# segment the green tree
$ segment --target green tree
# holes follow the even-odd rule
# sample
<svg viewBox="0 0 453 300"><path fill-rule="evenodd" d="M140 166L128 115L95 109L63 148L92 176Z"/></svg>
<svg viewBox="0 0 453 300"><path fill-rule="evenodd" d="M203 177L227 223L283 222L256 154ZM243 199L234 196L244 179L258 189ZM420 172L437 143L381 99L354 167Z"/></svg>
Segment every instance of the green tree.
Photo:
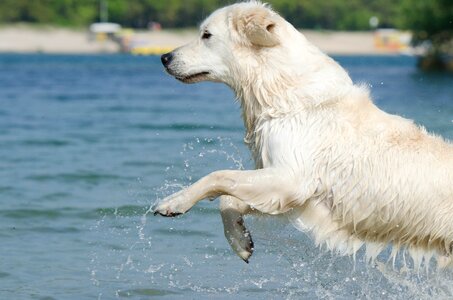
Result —
<svg viewBox="0 0 453 300"><path fill-rule="evenodd" d="M403 0L400 9L400 18L397 24L402 28L408 29L413 31L414 37L413 42L417 45L428 42L431 45L426 54L420 61L420 67L428 69L435 68L448 69L453 70L453 63L451 58L453 54L453 1L449 0Z"/></svg>
<svg viewBox="0 0 453 300"><path fill-rule="evenodd" d="M389 0L325 0L321 1L305 0L267 0L270 4L286 18L297 27L323 29L363 30L369 29L368 22L370 16L375 15L391 26L394 19L394 12L388 7L393 7L402 0L393 1ZM143 28L151 21L158 21L165 27L180 27L195 26L215 9L228 4L237 2L235 0L105 0L108 4L109 20L120 24L126 27ZM85 26L99 20L99 0L0 0L0 22L6 23L15 22L46 23L71 26Z"/></svg>

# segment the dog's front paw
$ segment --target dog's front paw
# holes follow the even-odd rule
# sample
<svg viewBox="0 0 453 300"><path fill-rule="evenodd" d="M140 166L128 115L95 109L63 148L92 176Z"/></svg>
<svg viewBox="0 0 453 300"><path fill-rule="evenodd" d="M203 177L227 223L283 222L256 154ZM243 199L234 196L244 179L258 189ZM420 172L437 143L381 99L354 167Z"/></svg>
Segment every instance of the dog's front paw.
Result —
<svg viewBox="0 0 453 300"><path fill-rule="evenodd" d="M178 215L182 214L188 211L193 205L185 195L184 190L174 194L167 197L153 207L154 215L160 214L161 216L170 217L174 217Z"/></svg>

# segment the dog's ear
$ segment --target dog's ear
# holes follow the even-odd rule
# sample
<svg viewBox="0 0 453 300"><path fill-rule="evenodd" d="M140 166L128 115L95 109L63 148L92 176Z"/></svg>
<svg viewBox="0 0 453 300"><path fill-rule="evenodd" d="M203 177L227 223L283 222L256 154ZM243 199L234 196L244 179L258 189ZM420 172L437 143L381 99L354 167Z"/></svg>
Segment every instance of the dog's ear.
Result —
<svg viewBox="0 0 453 300"><path fill-rule="evenodd" d="M275 46L279 44L279 40L276 33L276 18L274 14L268 9L263 7L262 9L254 10L243 14L238 21L238 30L243 32L251 43L256 46L265 47L271 47Z"/></svg>

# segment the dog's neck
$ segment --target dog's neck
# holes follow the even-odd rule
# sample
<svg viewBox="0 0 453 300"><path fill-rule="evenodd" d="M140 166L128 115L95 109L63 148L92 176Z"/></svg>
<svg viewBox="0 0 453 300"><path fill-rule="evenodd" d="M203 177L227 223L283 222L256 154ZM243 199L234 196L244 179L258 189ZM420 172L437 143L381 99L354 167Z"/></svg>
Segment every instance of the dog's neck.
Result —
<svg viewBox="0 0 453 300"><path fill-rule="evenodd" d="M248 80L242 80L241 85L234 87L234 90L237 98L241 104L243 121L246 129L246 143L252 143L252 138L256 130L256 128L260 120L279 117L289 113L292 109L291 101L281 101L281 98L286 98L291 87L288 84L289 80L272 80L264 81L261 79L254 79ZM279 90L283 95L278 95Z"/></svg>
<svg viewBox="0 0 453 300"><path fill-rule="evenodd" d="M275 118L279 118L318 108L329 106L341 100L354 86L349 76L337 63L319 51L318 58L321 62L310 66L303 66L295 70L293 65L285 74L285 68L279 68L265 64L249 70L239 69L236 74L244 74L236 85L231 84L241 105L243 119L246 130L245 142L253 149L257 146L259 124L264 121Z"/></svg>

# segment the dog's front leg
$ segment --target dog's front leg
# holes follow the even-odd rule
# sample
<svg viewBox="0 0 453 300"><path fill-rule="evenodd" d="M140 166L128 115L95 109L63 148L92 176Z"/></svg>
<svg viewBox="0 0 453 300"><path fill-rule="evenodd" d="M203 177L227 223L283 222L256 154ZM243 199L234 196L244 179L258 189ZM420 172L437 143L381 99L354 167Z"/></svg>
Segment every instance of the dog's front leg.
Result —
<svg viewBox="0 0 453 300"><path fill-rule="evenodd" d="M214 172L202 178L192 185L166 198L154 207L155 214L172 217L186 212L199 201L206 198L215 198L221 195L229 195L241 200L246 204L259 211L270 214L278 214L288 211L297 198L298 183L294 176L284 170L279 170L271 168L245 171L226 170Z"/></svg>
<svg viewBox="0 0 453 300"><path fill-rule="evenodd" d="M246 262L248 263L248 260L253 252L253 241L250 233L244 224L243 215L248 214L251 210L250 206L246 204L241 200L229 195L222 195L220 198L220 213L222 218L224 229L224 233L227 240L234 252Z"/></svg>

